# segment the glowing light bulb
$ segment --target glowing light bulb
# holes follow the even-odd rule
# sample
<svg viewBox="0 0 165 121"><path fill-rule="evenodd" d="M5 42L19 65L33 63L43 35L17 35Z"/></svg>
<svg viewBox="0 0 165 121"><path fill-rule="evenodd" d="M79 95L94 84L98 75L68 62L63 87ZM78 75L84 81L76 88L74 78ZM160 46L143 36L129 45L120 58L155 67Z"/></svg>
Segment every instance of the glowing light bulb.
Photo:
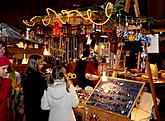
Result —
<svg viewBox="0 0 165 121"><path fill-rule="evenodd" d="M106 72L103 72L102 81L104 82L108 81L106 74Z"/></svg>
<svg viewBox="0 0 165 121"><path fill-rule="evenodd" d="M50 54L46 47L45 48L43 54L46 55L50 55Z"/></svg>
<svg viewBox="0 0 165 121"><path fill-rule="evenodd" d="M28 59L26 58L26 54L24 54L24 57L22 61L22 64L27 64L28 63Z"/></svg>

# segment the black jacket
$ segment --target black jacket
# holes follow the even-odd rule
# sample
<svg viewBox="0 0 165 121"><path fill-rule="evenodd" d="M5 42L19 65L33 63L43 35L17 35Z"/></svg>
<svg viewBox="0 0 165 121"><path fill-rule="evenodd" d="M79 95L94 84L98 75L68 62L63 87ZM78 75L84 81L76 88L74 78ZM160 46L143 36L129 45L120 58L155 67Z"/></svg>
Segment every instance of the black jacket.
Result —
<svg viewBox="0 0 165 121"><path fill-rule="evenodd" d="M45 78L43 73L40 72L30 68L29 67L23 75L22 78L22 83L24 98L25 111L26 121L47 121L48 119L47 114L42 110L40 106L41 102L41 97L43 96L44 90L45 89L47 88L47 82Z"/></svg>

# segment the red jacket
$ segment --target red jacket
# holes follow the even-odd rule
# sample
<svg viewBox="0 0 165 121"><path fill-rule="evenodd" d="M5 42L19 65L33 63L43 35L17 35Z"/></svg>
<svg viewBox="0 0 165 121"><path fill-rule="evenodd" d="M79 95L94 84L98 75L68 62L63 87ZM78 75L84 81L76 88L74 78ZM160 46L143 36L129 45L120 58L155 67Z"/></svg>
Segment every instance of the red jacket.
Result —
<svg viewBox="0 0 165 121"><path fill-rule="evenodd" d="M85 69L85 73L84 74L88 73L91 74L99 76L98 66L94 65L97 64L92 61L88 61ZM94 88L96 84L97 84L100 78L98 78L99 79L91 82L94 84L92 84ZM90 84L89 86L91 86ZM96 67L95 68L95 66L96 66Z"/></svg>
<svg viewBox="0 0 165 121"><path fill-rule="evenodd" d="M8 110L9 102L9 94L11 86L11 80L6 78L0 78L0 121L9 121L9 108Z"/></svg>
<svg viewBox="0 0 165 121"><path fill-rule="evenodd" d="M90 61L88 61L86 66L85 73L85 74L88 73L90 74L99 75L98 68L99 67L95 67L94 62Z"/></svg>

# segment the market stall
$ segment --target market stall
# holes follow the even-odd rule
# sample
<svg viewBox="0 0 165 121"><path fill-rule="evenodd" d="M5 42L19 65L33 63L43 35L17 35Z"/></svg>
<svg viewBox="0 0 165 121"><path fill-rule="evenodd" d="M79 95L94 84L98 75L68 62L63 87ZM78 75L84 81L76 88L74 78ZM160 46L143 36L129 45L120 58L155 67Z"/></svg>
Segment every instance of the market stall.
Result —
<svg viewBox="0 0 165 121"><path fill-rule="evenodd" d="M85 11L77 10L62 10L60 14L49 8L46 9L47 15L43 17L39 16L34 17L29 21L23 21L27 26L27 36L29 40L35 40L35 42L41 44L41 48L37 48L40 46L32 46L28 45L27 48L22 48L21 52L24 54L42 54L47 58L51 56L54 60L59 60L66 65L68 75L75 72L76 75L73 81L75 85L82 86L77 82L85 83L87 70L87 66L89 75L88 82L92 80L94 76L98 76L100 80L94 84L93 89L87 88L83 84L83 88L79 89L79 86L77 90L80 102L79 107L75 111L77 120L82 121L99 120L104 121L127 121L131 120L131 114L135 105L136 105L146 83L150 85L153 103L156 113L157 119L160 120L154 87L154 83L159 82L160 78L153 82L148 55L148 48L150 45L151 38L145 33L145 27L143 26L146 22L148 18L142 18L138 17L140 14L138 8L137 0L135 0L134 8L137 19L123 14L123 2L120 1L113 5L109 2L100 10L89 10ZM130 1L127 0L125 11L129 12ZM19 54L21 51L13 47L11 51ZM142 76L145 72L147 69L147 78L144 79ZM107 80L102 79L103 76L113 76L107 78ZM136 67L136 72L132 72L132 67ZM95 68L93 69L89 64L93 64ZM161 82L165 82L162 75ZM74 75L71 74L70 80ZM110 22L114 22L112 26ZM104 15L100 13L104 12ZM130 46L127 46L129 42ZM48 52L45 54L42 52ZM32 50L32 48L37 50Z"/></svg>

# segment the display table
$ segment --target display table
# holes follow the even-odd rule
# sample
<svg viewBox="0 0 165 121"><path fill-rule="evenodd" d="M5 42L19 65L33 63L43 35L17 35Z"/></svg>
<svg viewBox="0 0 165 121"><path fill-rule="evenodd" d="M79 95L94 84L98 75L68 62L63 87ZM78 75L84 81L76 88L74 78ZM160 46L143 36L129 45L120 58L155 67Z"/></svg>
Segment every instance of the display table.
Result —
<svg viewBox="0 0 165 121"><path fill-rule="evenodd" d="M85 121L130 121L132 120L128 118L123 116L119 115L106 111L100 109L90 106L86 106L86 112Z"/></svg>
<svg viewBox="0 0 165 121"><path fill-rule="evenodd" d="M81 106L79 107L74 109L75 116L77 121L93 121L91 120L98 121L131 121L131 119L129 119L129 118L118 115L108 112L105 111L100 109L94 108L90 106L82 107Z"/></svg>
<svg viewBox="0 0 165 121"><path fill-rule="evenodd" d="M143 74L140 76L128 76L124 74L122 75L117 76L120 78L130 79L141 82L148 82L148 78L144 78ZM156 79L152 81L154 82L152 83L157 84L165 84L165 80L163 79Z"/></svg>
<svg viewBox="0 0 165 121"><path fill-rule="evenodd" d="M134 106L137 102L137 100L145 84L144 82L140 82L126 79L114 78L109 77L108 76L107 81L105 81L101 79L100 80L90 95L82 94L81 92L83 91L79 91L78 94L80 102L80 106L76 109L74 110L75 112L76 117L78 121L126 121L131 121L130 117L132 110Z"/></svg>

